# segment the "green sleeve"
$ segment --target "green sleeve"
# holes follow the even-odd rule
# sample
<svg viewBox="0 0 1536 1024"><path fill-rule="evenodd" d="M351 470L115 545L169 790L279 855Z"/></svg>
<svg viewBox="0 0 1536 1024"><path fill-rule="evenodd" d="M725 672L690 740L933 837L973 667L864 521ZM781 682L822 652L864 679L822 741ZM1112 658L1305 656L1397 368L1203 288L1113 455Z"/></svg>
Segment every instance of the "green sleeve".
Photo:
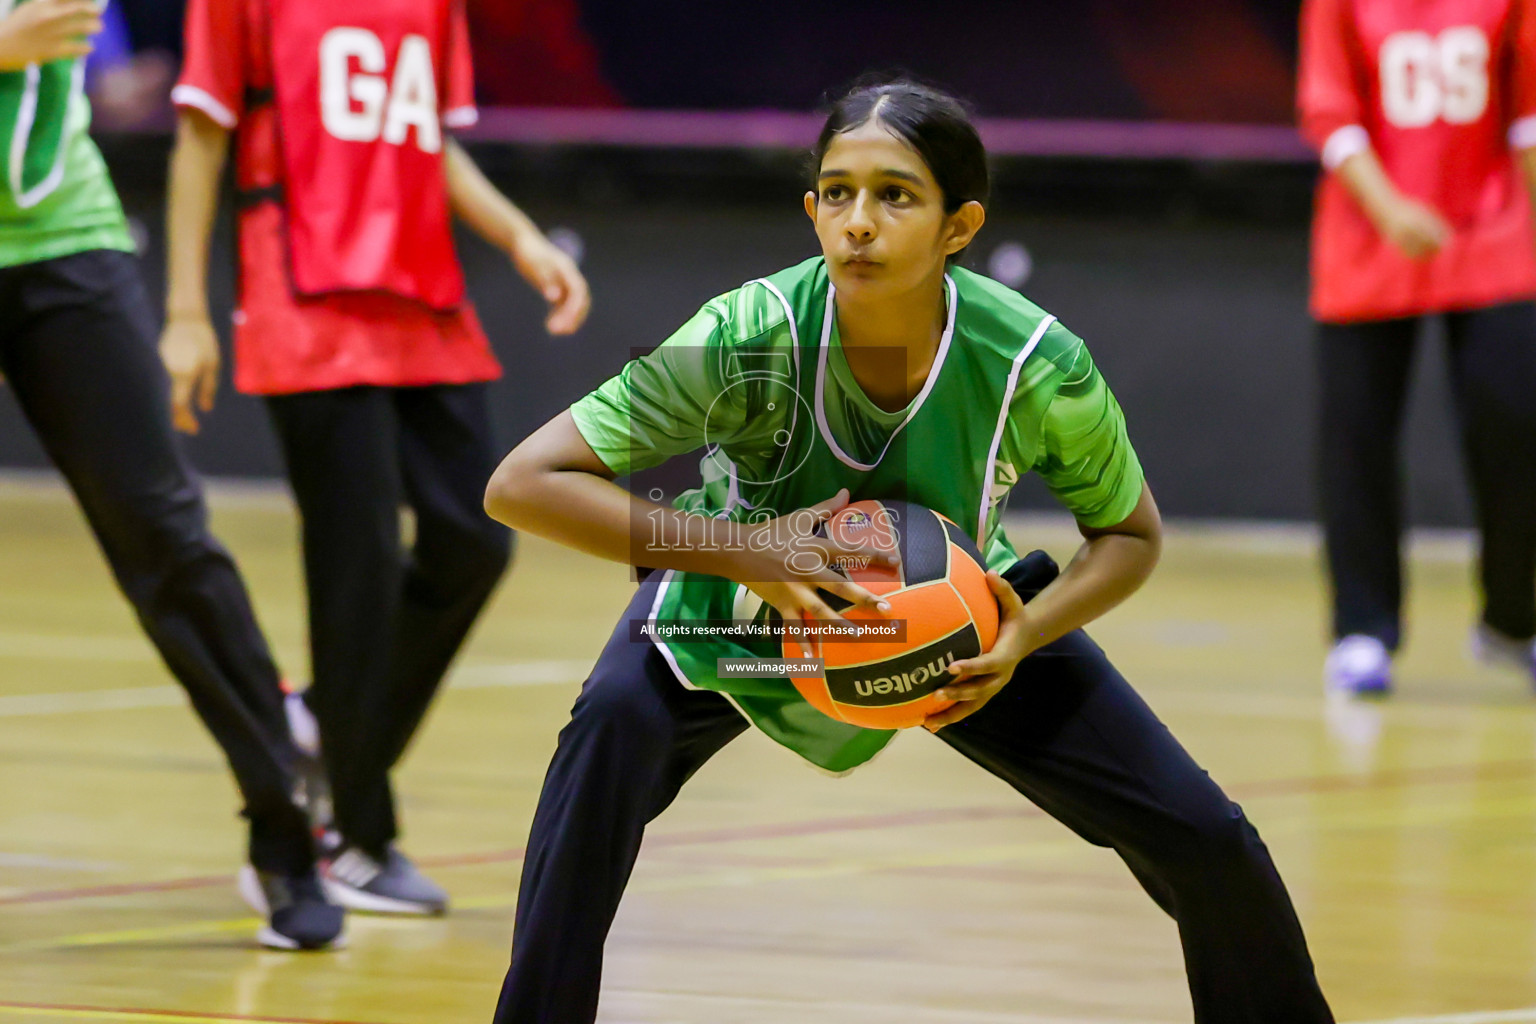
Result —
<svg viewBox="0 0 1536 1024"><path fill-rule="evenodd" d="M1080 341L1069 361L1063 360L1062 378L1040 420L1040 437L1033 468L1058 500L1084 525L1095 529L1112 526L1126 519L1137 506L1143 489L1144 474L1129 438L1121 409L1085 347Z"/></svg>
<svg viewBox="0 0 1536 1024"><path fill-rule="evenodd" d="M578 431L608 468L620 476L661 464L669 458L715 444L729 444L740 438L748 418L742 389L726 387L729 360L734 359L724 297L710 302L653 352L630 361L620 372L570 407Z"/></svg>

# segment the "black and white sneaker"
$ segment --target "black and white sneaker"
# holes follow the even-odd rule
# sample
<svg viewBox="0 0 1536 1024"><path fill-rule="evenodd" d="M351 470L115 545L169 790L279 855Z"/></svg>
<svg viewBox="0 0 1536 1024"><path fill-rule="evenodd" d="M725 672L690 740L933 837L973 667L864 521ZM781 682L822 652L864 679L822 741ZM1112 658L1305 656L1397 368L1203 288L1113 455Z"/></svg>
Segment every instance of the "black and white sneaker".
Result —
<svg viewBox="0 0 1536 1024"><path fill-rule="evenodd" d="M448 897L445 891L421 873L407 857L392 845L382 863L353 845L346 845L324 863L323 875L326 894L331 901L350 910L383 914L416 915L438 915L447 912Z"/></svg>
<svg viewBox="0 0 1536 1024"><path fill-rule="evenodd" d="M267 920L267 924L258 930L257 940L263 947L282 950L334 950L345 946L343 908L327 901L318 871L291 877L260 871L248 864L239 871L238 882L240 895L250 907Z"/></svg>

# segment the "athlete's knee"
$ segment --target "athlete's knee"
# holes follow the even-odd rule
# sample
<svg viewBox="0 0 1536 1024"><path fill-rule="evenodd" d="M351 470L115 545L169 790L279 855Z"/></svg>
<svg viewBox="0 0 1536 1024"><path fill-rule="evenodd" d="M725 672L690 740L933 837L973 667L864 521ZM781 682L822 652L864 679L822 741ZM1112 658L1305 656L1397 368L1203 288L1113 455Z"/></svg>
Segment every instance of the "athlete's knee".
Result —
<svg viewBox="0 0 1536 1024"><path fill-rule="evenodd" d="M197 581L208 571L228 568L233 572L233 559L207 528L205 515L199 502L197 507L154 510L135 510L124 515L108 530L102 531L101 541L112 570L122 590L132 603L141 610L162 603L175 593L199 586Z"/></svg>
<svg viewBox="0 0 1536 1024"><path fill-rule="evenodd" d="M1190 874L1196 877L1208 877L1213 872L1243 871L1256 860L1268 857L1257 832L1239 805L1222 796L1184 814L1179 824L1177 840L1169 845L1172 856L1177 862L1171 865L1176 875Z"/></svg>
<svg viewBox="0 0 1536 1024"><path fill-rule="evenodd" d="M660 762L671 749L675 739L675 720L642 672L626 671L631 665L604 666L600 661L585 685L572 711L571 720L561 738L562 748L569 743L589 748L600 748L619 758L641 762Z"/></svg>

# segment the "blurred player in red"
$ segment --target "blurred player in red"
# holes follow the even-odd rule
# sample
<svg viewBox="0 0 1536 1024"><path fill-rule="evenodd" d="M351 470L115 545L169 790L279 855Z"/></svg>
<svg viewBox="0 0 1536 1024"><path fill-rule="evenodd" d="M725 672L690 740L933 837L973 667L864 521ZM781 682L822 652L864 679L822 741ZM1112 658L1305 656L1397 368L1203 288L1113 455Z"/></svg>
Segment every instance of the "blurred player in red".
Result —
<svg viewBox="0 0 1536 1024"><path fill-rule="evenodd" d="M1528 192L1536 185L1536 8L1531 0L1307 0L1303 7L1298 105L1303 133L1320 152L1325 172L1318 191L1313 233L1311 310L1317 321L1321 385L1320 483L1336 642L1324 669L1329 688L1352 694L1386 693L1391 688L1391 659L1401 640L1401 510L1399 436L1416 335L1426 316L1442 317L1481 541L1480 576L1484 605L1472 642L1478 657L1536 675L1536 308L1536 244Z"/></svg>
<svg viewBox="0 0 1536 1024"><path fill-rule="evenodd" d="M587 315L588 287L574 263L488 182L447 132L476 120L466 24L459 0L192 0L187 11L185 67L172 96L180 111L170 182L167 322L160 345L172 378L176 424L191 432L212 404L220 357L206 302L207 249L229 137L234 132L239 277L234 329L236 387L266 397L302 518L313 677L306 703L319 724L339 837L324 870L330 898L352 909L402 913L441 913L447 896L396 849L397 826L388 775L420 723L433 694L510 558L510 535L481 511L484 484L496 464L485 387L501 372L468 300L450 229L454 213L509 257L551 306L546 326L554 335L574 332ZM403 549L398 513L404 504L414 515L414 543Z"/></svg>

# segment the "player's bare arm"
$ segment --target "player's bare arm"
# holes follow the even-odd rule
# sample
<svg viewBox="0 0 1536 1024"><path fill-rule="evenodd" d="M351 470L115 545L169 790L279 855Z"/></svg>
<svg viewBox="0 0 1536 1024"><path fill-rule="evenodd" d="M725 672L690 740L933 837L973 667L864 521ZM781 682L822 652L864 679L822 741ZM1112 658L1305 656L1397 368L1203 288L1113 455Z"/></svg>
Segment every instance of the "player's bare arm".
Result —
<svg viewBox="0 0 1536 1024"><path fill-rule="evenodd" d="M824 590L864 607L883 612L881 599L827 568L832 558L839 555L865 556L889 564L892 556L863 547L843 546L811 534L815 527L850 501L846 489L807 510L763 523L747 524L702 516L633 496L612 481L613 474L581 435L569 410L552 419L508 454L493 475L486 490L485 509L491 517L507 525L608 560L720 576L745 584L787 618L841 619L816 591ZM813 548L823 553L818 571L796 572L791 554Z"/></svg>
<svg viewBox="0 0 1536 1024"><path fill-rule="evenodd" d="M1134 594L1150 576L1160 558L1162 541L1161 517L1149 487L1144 483L1139 502L1129 516L1111 527L1093 528L1078 524L1084 540L1068 567L1026 605L997 571L988 571L987 579L1001 612L997 641L991 650L975 658L954 662L949 668L957 679L935 695L958 703L930 717L923 726L933 732L977 712L1010 680L1017 665L1032 652L1092 622Z"/></svg>
<svg viewBox="0 0 1536 1024"><path fill-rule="evenodd" d="M1373 149L1367 148L1345 159L1336 172L1382 236L1412 259L1427 259L1440 250L1451 237L1452 228L1432 206L1404 194L1391 182Z"/></svg>
<svg viewBox="0 0 1536 1024"><path fill-rule="evenodd" d="M100 32L102 25L99 9L94 0L32 0L13 8L0 21L0 71L13 71L58 59L80 57L91 53L90 37Z"/></svg>
<svg viewBox="0 0 1536 1024"><path fill-rule="evenodd" d="M548 240L531 219L493 185L459 144L450 139L445 146L445 164L450 202L454 213L487 241L508 253L519 273L541 294L550 307L545 326L552 335L569 335L582 327L590 307L590 291L585 279L571 257Z"/></svg>
<svg viewBox="0 0 1536 1024"><path fill-rule="evenodd" d="M217 389L221 361L219 345L208 311L206 281L209 239L218 203L218 185L229 148L229 132L199 111L185 109L179 113L175 145L171 159L167 214L167 280L166 321L160 341L160 354L172 381L172 418L177 429L194 435L199 429L198 413L211 412Z"/></svg>
<svg viewBox="0 0 1536 1024"><path fill-rule="evenodd" d="M1534 206L1536 206L1536 148L1525 148L1516 151L1516 157L1519 164Z"/></svg>

